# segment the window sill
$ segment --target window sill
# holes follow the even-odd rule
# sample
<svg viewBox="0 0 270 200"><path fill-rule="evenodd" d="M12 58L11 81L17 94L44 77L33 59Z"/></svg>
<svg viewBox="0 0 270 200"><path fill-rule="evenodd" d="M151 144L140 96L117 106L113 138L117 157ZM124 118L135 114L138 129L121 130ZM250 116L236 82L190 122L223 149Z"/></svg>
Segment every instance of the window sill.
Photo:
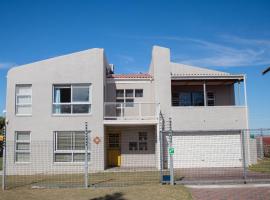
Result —
<svg viewBox="0 0 270 200"><path fill-rule="evenodd" d="M15 162L15 165L26 165L31 164L31 162Z"/></svg>
<svg viewBox="0 0 270 200"><path fill-rule="evenodd" d="M71 166L82 166L86 163L84 162L53 162L53 165L56 166L70 165ZM88 161L88 164L90 164L90 161Z"/></svg>
<svg viewBox="0 0 270 200"><path fill-rule="evenodd" d="M77 117L88 116L92 116L92 113L84 113L82 114L51 114L52 117Z"/></svg>
<svg viewBox="0 0 270 200"><path fill-rule="evenodd" d="M32 117L32 114L15 114L16 117Z"/></svg>

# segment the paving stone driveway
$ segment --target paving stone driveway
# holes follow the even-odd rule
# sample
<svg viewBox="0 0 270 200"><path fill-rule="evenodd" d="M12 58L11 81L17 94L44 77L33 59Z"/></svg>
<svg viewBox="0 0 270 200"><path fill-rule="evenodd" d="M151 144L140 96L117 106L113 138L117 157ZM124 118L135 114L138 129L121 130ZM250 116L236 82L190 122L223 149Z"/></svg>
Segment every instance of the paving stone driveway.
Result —
<svg viewBox="0 0 270 200"><path fill-rule="evenodd" d="M194 200L270 200L270 187L245 187L241 188L189 188L190 191Z"/></svg>

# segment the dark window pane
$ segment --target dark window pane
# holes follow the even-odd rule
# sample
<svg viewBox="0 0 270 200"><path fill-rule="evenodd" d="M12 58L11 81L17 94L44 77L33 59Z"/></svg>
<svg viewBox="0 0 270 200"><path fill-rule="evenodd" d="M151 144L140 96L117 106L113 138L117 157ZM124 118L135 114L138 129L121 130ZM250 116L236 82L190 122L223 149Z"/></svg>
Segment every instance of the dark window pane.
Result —
<svg viewBox="0 0 270 200"><path fill-rule="evenodd" d="M53 113L58 114L70 114L71 112L71 105L53 105Z"/></svg>
<svg viewBox="0 0 270 200"><path fill-rule="evenodd" d="M116 90L116 97L124 97L124 90Z"/></svg>
<svg viewBox="0 0 270 200"><path fill-rule="evenodd" d="M139 132L139 141L146 141L147 139L147 132Z"/></svg>
<svg viewBox="0 0 270 200"><path fill-rule="evenodd" d="M126 107L134 107L134 99L126 99Z"/></svg>
<svg viewBox="0 0 270 200"><path fill-rule="evenodd" d="M85 160L85 153L74 153L73 156L73 161L76 162L84 162ZM88 153L88 161L90 161L90 153Z"/></svg>
<svg viewBox="0 0 270 200"><path fill-rule="evenodd" d="M213 92L208 92L207 95L207 102L208 106L214 106L215 104L215 97Z"/></svg>
<svg viewBox="0 0 270 200"><path fill-rule="evenodd" d="M118 149L120 146L120 141L119 134L109 134L108 143L109 148L114 148Z"/></svg>
<svg viewBox="0 0 270 200"><path fill-rule="evenodd" d="M71 102L71 89L69 88L61 88L60 91L60 102L63 103L67 103Z"/></svg>
<svg viewBox="0 0 270 200"><path fill-rule="evenodd" d="M77 105L73 105L72 107L73 109L72 108L72 113L90 113L90 105L88 104L79 104Z"/></svg>
<svg viewBox="0 0 270 200"><path fill-rule="evenodd" d="M129 142L129 150L131 151L138 150L137 143L138 142Z"/></svg>
<svg viewBox="0 0 270 200"><path fill-rule="evenodd" d="M116 108L120 108L121 106L124 107L124 99L116 99L117 105L116 103Z"/></svg>
<svg viewBox="0 0 270 200"><path fill-rule="evenodd" d="M135 92L135 97L143 97L143 90L141 89L136 89Z"/></svg>
<svg viewBox="0 0 270 200"><path fill-rule="evenodd" d="M55 156L55 162L72 162L72 154L70 153L56 153Z"/></svg>
<svg viewBox="0 0 270 200"><path fill-rule="evenodd" d="M72 98L73 102L89 102L89 87L78 87L74 86L73 88L72 95L73 97Z"/></svg>
<svg viewBox="0 0 270 200"><path fill-rule="evenodd" d="M72 133L70 132L58 132L57 135L56 142L57 140L56 149L59 150L72 150Z"/></svg>
<svg viewBox="0 0 270 200"><path fill-rule="evenodd" d="M179 106L180 105L179 98L179 93L172 93L172 106Z"/></svg>
<svg viewBox="0 0 270 200"><path fill-rule="evenodd" d="M140 142L139 145L139 150L140 150L143 151L141 150L147 151L147 142Z"/></svg>
<svg viewBox="0 0 270 200"><path fill-rule="evenodd" d="M203 92L193 92L192 94L193 106L204 106L204 97Z"/></svg>
<svg viewBox="0 0 270 200"><path fill-rule="evenodd" d="M130 89L124 91L127 93L124 95L127 97L133 97L133 94L134 90Z"/></svg>
<svg viewBox="0 0 270 200"><path fill-rule="evenodd" d="M74 135L74 141L75 139L74 144L74 150L84 150L85 148L85 133L81 132L75 132Z"/></svg>
<svg viewBox="0 0 270 200"><path fill-rule="evenodd" d="M180 106L191 106L192 105L191 102L191 93L189 92L181 92L180 95L179 99L180 97Z"/></svg>
<svg viewBox="0 0 270 200"><path fill-rule="evenodd" d="M55 87L54 90L54 103L70 103L71 101L71 88L67 88Z"/></svg>

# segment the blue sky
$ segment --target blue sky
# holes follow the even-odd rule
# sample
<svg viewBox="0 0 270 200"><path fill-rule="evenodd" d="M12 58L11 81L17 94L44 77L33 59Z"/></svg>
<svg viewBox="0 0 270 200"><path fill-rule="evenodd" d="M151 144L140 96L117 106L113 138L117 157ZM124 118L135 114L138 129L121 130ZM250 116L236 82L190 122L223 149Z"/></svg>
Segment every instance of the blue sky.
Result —
<svg viewBox="0 0 270 200"><path fill-rule="evenodd" d="M143 72L148 70L152 46L159 45L171 48L172 57L173 61L222 70L234 73L243 73L248 75L248 102L250 110L250 124L252 128L270 127L270 108L269 104L270 94L270 74L262 76L261 71L270 64L270 1L229 1L190 1L149 1L96 1L78 0L34 1L28 0L22 1L0 0L0 95L0 112L5 108L6 73L11 67L77 51L97 47L104 48L110 63L115 63L117 73Z"/></svg>

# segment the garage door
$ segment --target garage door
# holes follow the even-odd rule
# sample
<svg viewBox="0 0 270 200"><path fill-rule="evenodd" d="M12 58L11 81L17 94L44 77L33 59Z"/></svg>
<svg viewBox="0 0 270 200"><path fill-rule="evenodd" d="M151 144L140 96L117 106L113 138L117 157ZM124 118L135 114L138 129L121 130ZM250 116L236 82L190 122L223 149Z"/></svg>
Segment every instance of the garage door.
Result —
<svg viewBox="0 0 270 200"><path fill-rule="evenodd" d="M240 134L230 134L196 133L190 133L186 134L180 134L173 136L173 146L175 150L174 157L174 167L177 168L216 167L241 167L241 145Z"/></svg>

